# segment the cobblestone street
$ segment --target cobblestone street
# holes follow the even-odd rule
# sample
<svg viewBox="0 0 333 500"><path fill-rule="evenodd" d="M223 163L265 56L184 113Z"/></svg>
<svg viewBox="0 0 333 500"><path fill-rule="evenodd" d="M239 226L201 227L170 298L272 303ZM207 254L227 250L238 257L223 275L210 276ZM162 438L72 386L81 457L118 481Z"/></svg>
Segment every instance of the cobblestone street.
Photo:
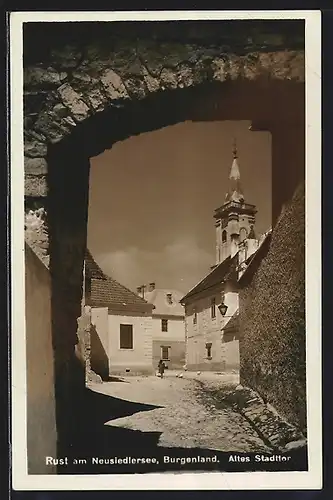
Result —
<svg viewBox="0 0 333 500"><path fill-rule="evenodd" d="M213 400L206 389L223 386L227 387L236 386L238 382L236 374L226 374L218 375L213 373L197 374L185 372L182 378L178 378L176 372L167 372L163 380L156 376L142 377L126 377L119 381L114 381L101 384L91 384L90 388L95 392L130 402L146 405L153 405L151 409L138 411L130 415L114 419L104 423L108 426L150 433L160 433L158 446L168 447L197 448L228 452L266 452L270 451L251 426L246 419L229 407L221 408L216 408Z"/></svg>

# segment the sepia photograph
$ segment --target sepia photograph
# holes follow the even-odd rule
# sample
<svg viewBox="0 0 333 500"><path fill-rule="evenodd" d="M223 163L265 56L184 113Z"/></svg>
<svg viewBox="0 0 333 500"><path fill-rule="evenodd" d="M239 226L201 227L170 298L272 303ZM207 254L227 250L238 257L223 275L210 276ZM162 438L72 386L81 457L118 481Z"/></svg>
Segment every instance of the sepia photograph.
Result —
<svg viewBox="0 0 333 500"><path fill-rule="evenodd" d="M23 12L11 13L11 101L12 313L12 422L14 489L195 489L321 488L321 456L320 183L320 11L204 12L79 13Z"/></svg>

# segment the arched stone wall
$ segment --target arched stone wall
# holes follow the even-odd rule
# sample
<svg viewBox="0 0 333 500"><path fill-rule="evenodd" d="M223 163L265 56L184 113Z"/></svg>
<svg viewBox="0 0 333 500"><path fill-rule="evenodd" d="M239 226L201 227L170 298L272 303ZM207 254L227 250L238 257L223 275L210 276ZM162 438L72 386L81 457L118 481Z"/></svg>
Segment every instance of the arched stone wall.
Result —
<svg viewBox="0 0 333 500"><path fill-rule="evenodd" d="M46 208L49 191L49 155L59 143L71 144L70 149L77 150L88 158L100 153L118 141L134 135L188 119L197 120L221 120L252 119L262 129L283 131L287 123L299 122L298 129L302 129L304 117L304 54L300 51L259 52L242 55L227 53L207 57L204 47L188 49L185 54L188 58L180 63L164 61L155 47L150 54L146 48L146 58L155 62L155 66L146 64L139 58L131 61L132 51L111 54L100 61L96 61L97 54L82 62L74 71L67 69L66 50L63 55L63 66L58 66L57 72L48 64L25 67L25 119L24 142L25 190L29 209ZM36 244L34 249L48 265L46 221L38 236L29 232L26 237ZM173 45L170 50L182 50ZM286 137L290 142L290 133Z"/></svg>
<svg viewBox="0 0 333 500"><path fill-rule="evenodd" d="M49 198L49 155L55 145L64 141L76 143L75 148L88 157L98 154L116 142L132 135L187 119L252 119L262 127L270 129L273 120L281 129L281 121L302 120L304 113L303 85L304 79L304 27L302 22L267 22L226 21L222 22L144 23L26 23L24 30L24 128L25 190L29 208L40 208L41 198ZM47 226L41 227L35 250L47 264L48 256L46 238L47 230Z"/></svg>
<svg viewBox="0 0 333 500"><path fill-rule="evenodd" d="M89 178L89 158L130 136L186 120L253 120L253 130L271 130L273 135L273 201L278 213L284 201L289 197L302 174L304 163L304 49L303 29L290 23L284 31L273 24L220 22L216 25L201 23L138 23L134 25L111 23L50 23L26 25L24 35L24 155L26 210L26 239L39 257L50 267L52 286L52 321L57 387L58 423L60 439L68 445L68 422L72 422L75 429L80 418L73 396L84 381L75 354L77 319L80 315L82 287L82 271L86 240ZM296 136L296 163L293 154L285 157L285 144L291 145ZM283 181L291 167L295 173L290 183Z"/></svg>
<svg viewBox="0 0 333 500"><path fill-rule="evenodd" d="M261 80L293 81L300 82L304 81L304 53L295 51L261 52L250 53L243 56L230 53L223 53L221 49L215 49L216 55L206 55L210 48L187 48L174 46L169 49L183 54L174 62L170 62L158 51L158 47L147 47L143 46L137 49L137 56L130 50L112 53L107 56L95 52L74 69L67 68L65 54L62 55L63 61L59 60L57 72L52 66L34 66L25 68L24 78L25 84L25 111L26 125L25 129L27 136L25 152L26 156L44 158L47 151L47 144L55 144L72 133L74 129L88 118L109 108L125 107L129 101L143 100L154 93L186 88L192 88L205 83L214 82L226 82L244 80L254 81ZM96 61L99 56L104 58Z"/></svg>
<svg viewBox="0 0 333 500"><path fill-rule="evenodd" d="M304 82L304 63L303 40L291 23L284 36L273 23L250 24L243 22L233 23L229 21L214 25L184 23L185 28L181 33L179 24L161 23L153 28L141 25L141 29L112 23L58 23L54 26L41 27L37 24L27 25L25 32L26 42L24 78L25 150L26 196L47 196L47 154L49 145L55 144L76 133L87 120L106 111L111 115L119 116L119 110L124 110L133 103L174 90L199 88L210 83L251 82L270 87L274 82ZM98 152L112 145L112 141L117 140L111 131L108 144L100 146ZM40 45L50 45L43 52L37 44L40 35ZM47 30L47 37L42 38L43 30ZM129 128L127 136L132 135Z"/></svg>

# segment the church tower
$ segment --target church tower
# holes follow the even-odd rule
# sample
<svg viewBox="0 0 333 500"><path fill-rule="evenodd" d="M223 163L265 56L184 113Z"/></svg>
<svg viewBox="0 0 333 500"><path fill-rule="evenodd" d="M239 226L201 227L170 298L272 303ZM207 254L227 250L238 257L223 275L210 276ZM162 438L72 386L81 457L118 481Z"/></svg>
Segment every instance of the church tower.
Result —
<svg viewBox="0 0 333 500"><path fill-rule="evenodd" d="M216 230L216 266L230 256L233 257L237 252L240 244L247 238L251 238L254 233L255 215L257 211L255 205L246 203L240 182L240 174L236 144L234 144L233 151L233 160L229 176L229 184L223 205L216 209L214 214Z"/></svg>

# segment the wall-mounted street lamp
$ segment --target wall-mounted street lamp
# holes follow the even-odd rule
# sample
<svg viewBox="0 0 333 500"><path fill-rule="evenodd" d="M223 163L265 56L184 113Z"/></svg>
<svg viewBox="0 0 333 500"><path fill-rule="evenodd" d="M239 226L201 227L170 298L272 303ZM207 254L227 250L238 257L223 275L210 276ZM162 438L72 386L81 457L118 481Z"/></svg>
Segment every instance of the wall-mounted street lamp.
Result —
<svg viewBox="0 0 333 500"><path fill-rule="evenodd" d="M218 308L222 316L225 316L227 311L228 307L226 304L222 303L218 306Z"/></svg>

